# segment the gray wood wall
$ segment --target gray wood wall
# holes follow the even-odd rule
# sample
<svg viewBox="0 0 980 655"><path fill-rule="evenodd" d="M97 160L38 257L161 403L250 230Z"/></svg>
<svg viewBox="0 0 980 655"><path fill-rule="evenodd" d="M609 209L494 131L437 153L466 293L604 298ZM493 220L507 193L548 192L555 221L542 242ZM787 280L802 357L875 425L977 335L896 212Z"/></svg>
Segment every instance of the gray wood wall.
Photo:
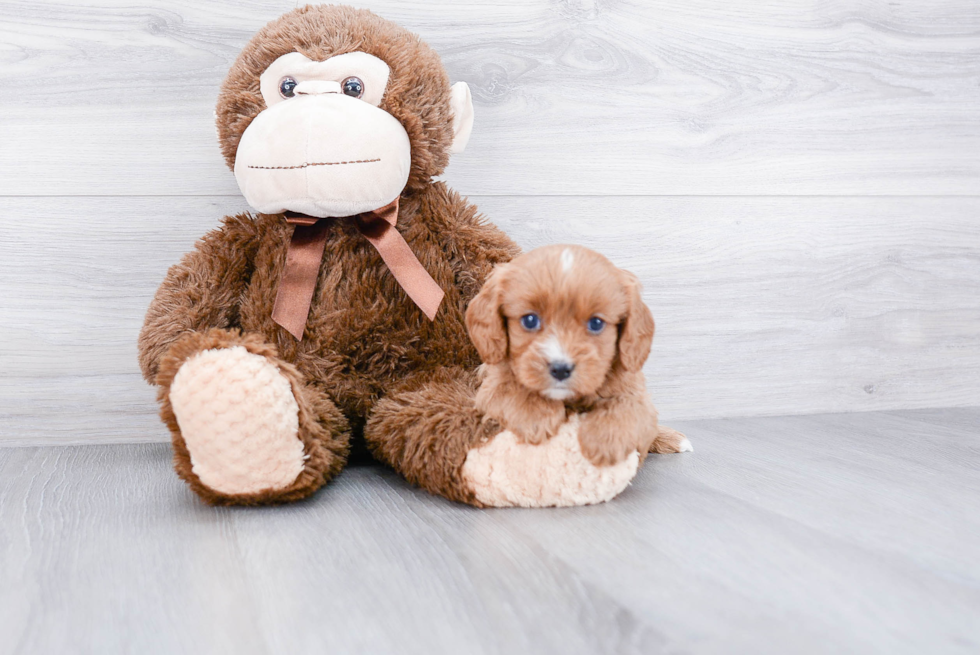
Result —
<svg viewBox="0 0 980 655"><path fill-rule="evenodd" d="M452 78L470 83L478 119L468 151L454 160L445 178L526 247L573 241L593 247L640 275L659 326L647 377L664 419L980 405L980 2L969 0L734 2L730 0L520 0L431 2L357 2L412 29L440 51ZM135 340L146 306L168 267L223 215L245 207L216 146L212 114L218 86L238 50L255 30L296 3L177 0L4 1L0 9L0 438L5 443L165 440L152 393L137 374Z"/></svg>

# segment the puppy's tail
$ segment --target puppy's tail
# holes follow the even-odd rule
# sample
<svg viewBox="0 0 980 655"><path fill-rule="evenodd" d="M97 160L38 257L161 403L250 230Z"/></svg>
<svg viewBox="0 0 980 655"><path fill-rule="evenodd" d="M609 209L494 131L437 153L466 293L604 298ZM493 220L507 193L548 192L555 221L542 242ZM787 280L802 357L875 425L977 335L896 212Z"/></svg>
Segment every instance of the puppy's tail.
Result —
<svg viewBox="0 0 980 655"><path fill-rule="evenodd" d="M658 426L658 433L651 446L649 452L653 453L664 454L688 452L693 452L693 447L689 439L682 433L664 426Z"/></svg>

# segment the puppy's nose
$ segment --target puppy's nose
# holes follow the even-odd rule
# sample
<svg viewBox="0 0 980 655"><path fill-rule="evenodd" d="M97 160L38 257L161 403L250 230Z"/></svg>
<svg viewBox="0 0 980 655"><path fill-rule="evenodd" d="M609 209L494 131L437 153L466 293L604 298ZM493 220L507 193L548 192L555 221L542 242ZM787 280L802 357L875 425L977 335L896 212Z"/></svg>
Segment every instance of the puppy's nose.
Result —
<svg viewBox="0 0 980 655"><path fill-rule="evenodd" d="M558 381L562 381L568 378L572 373L574 369L574 365L566 362L556 362L550 364L549 371L551 376Z"/></svg>

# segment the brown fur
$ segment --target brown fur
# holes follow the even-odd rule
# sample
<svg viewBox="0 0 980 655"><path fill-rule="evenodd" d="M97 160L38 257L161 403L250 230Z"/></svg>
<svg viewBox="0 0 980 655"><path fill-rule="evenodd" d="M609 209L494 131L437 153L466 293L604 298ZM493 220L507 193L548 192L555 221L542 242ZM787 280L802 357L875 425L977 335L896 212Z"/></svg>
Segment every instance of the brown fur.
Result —
<svg viewBox="0 0 980 655"><path fill-rule="evenodd" d="M461 471L469 451L500 431L499 425L485 419L474 406L473 399L479 383L475 372L458 369L443 369L419 374L407 380L378 403L365 429L365 434L372 451L378 459L389 463L411 482L431 493L441 495L451 500L482 506L469 488L462 484Z"/></svg>
<svg viewBox="0 0 980 655"><path fill-rule="evenodd" d="M610 465L623 460L631 451L677 452L683 436L666 428L662 439L658 434L657 413L646 390L641 368L649 354L654 331L653 317L641 298L639 282L633 274L618 269L602 255L580 246L556 246L539 248L498 267L469 307L466 318L470 334L486 365L475 406L487 416L518 435L527 443L540 444L555 434L571 412L583 413L579 440L584 455L596 465ZM548 397L556 383L549 373L548 343L559 344L575 368L565 384L569 397L562 399ZM540 316L540 328L530 331L521 326L521 317L531 312ZM592 316L604 319L607 327L595 335L585 327ZM563 256L572 255L572 264L565 270Z"/></svg>
<svg viewBox="0 0 980 655"><path fill-rule="evenodd" d="M406 449L398 434L373 427L411 424L415 397L433 399L427 416L440 425L469 425L470 413L455 404L472 377L463 371L478 366L480 357L468 339L464 321L465 309L495 264L507 261L519 251L512 241L477 214L475 208L441 183L430 182L445 166L452 137L449 81L436 55L410 33L366 11L334 6L310 6L291 12L264 28L246 46L222 87L217 114L222 150L231 166L241 133L264 106L258 87L259 73L280 55L296 50L313 59L360 50L382 57L392 69L382 107L401 121L411 140L412 170L401 197L397 227L420 261L446 294L435 321L430 322L397 284L374 249L348 219L334 219L329 228L326 248L303 340L299 342L270 319L291 230L280 215L240 215L226 218L221 227L206 235L182 261L171 268L149 308L139 340L140 364L145 378L160 385L161 415L173 434L177 471L206 502L248 504L290 501L310 494L342 468L352 430L364 425L380 398L394 391L383 415L371 423L365 435L375 453L410 479L435 492L464 501L466 494L449 481L460 449L477 431L470 430L455 444L429 443ZM204 486L191 472L190 459L168 400L169 386L181 363L199 350L238 344L270 359L290 381L301 409L301 437L311 457L301 478L287 490L251 496L223 496Z"/></svg>

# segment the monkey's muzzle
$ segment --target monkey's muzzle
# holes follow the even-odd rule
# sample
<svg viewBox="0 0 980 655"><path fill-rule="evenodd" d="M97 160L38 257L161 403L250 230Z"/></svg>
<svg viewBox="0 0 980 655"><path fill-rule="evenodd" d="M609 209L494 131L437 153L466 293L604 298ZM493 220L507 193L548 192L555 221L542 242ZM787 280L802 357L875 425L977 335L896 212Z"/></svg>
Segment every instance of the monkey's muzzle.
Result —
<svg viewBox="0 0 980 655"><path fill-rule="evenodd" d="M235 176L246 201L260 213L296 212L316 217L344 217L370 211L386 205L398 197L408 181L411 164L410 138L398 120L382 109L342 94L327 91L300 95L267 108L256 117L242 135L235 163Z"/></svg>

